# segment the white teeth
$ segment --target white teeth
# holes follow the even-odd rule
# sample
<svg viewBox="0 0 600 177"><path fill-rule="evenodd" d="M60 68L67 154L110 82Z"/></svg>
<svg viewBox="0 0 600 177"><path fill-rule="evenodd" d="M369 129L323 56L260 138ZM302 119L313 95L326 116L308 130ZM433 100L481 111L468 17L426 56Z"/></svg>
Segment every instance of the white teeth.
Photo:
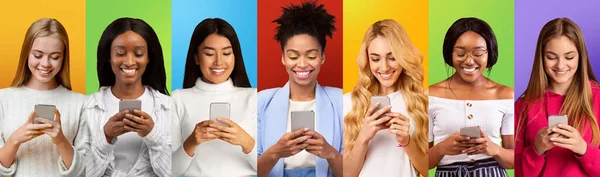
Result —
<svg viewBox="0 0 600 177"><path fill-rule="evenodd" d="M303 76L305 76L309 74L311 72L307 71L305 72L296 72L296 74Z"/></svg>
<svg viewBox="0 0 600 177"><path fill-rule="evenodd" d="M211 69L211 71L218 73L223 72L226 70L224 69Z"/></svg>
<svg viewBox="0 0 600 177"><path fill-rule="evenodd" d="M392 74L393 73L385 74L379 73L382 78L389 78Z"/></svg>
<svg viewBox="0 0 600 177"><path fill-rule="evenodd" d="M138 69L126 69L122 68L121 70L126 73L128 74L133 73Z"/></svg>
<svg viewBox="0 0 600 177"><path fill-rule="evenodd" d="M463 67L462 69L468 72L472 72L476 70L478 68L465 68Z"/></svg>
<svg viewBox="0 0 600 177"><path fill-rule="evenodd" d="M47 74L51 72L51 70L46 70L36 69L39 71L43 74Z"/></svg>
<svg viewBox="0 0 600 177"><path fill-rule="evenodd" d="M563 74L567 73L567 70L563 71L557 71L555 72L559 74Z"/></svg>

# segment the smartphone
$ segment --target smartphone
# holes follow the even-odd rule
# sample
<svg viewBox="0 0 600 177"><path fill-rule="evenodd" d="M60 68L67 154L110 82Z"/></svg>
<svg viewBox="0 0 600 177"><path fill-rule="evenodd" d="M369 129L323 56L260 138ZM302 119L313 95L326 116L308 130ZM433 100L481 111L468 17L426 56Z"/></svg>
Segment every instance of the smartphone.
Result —
<svg viewBox="0 0 600 177"><path fill-rule="evenodd" d="M308 128L308 130L313 130L314 132L315 126L314 128L315 116L314 111L310 110L311 111L292 111L291 114L291 131L293 131L304 128Z"/></svg>
<svg viewBox="0 0 600 177"><path fill-rule="evenodd" d="M210 120L214 120L218 125L227 126L229 126L228 125L217 120L215 119L218 118L224 118L229 119L230 117L230 104L226 102L214 102L210 104L210 108L209 113Z"/></svg>
<svg viewBox="0 0 600 177"><path fill-rule="evenodd" d="M561 124L568 125L568 119L567 115L561 114L563 115L550 115L548 118L548 126L549 128L554 126L558 124Z"/></svg>
<svg viewBox="0 0 600 177"><path fill-rule="evenodd" d="M381 109L382 109L387 106L390 105L390 101L389 97L385 96L372 96L371 99L371 105L375 105L376 103L380 103L378 107L373 111L373 114ZM385 116L383 115L382 115L377 118L378 119L379 119Z"/></svg>
<svg viewBox="0 0 600 177"><path fill-rule="evenodd" d="M55 113L55 109L56 109L55 105L37 104L34 106L35 117L39 117L50 120L50 121L54 121ZM34 120L34 123L39 124L41 124L42 123Z"/></svg>
<svg viewBox="0 0 600 177"><path fill-rule="evenodd" d="M473 126L471 127L464 127L460 129L460 135L462 136L466 136L472 138L479 138L481 137L480 128L479 126Z"/></svg>
<svg viewBox="0 0 600 177"><path fill-rule="evenodd" d="M132 100L121 100L119 103L119 112L126 110L129 110L129 113L132 114L134 113L134 110L141 110L142 108L142 104L141 100L136 100L130 99Z"/></svg>

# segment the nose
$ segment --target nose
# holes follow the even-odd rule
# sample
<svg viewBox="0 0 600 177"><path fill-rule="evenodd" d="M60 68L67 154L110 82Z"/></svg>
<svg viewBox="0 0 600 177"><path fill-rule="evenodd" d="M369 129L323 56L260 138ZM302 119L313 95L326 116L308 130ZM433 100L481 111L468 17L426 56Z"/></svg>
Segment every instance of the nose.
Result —
<svg viewBox="0 0 600 177"><path fill-rule="evenodd" d="M42 67L49 67L50 65L50 59L49 57L51 56L46 56L42 58L40 62L40 63Z"/></svg>
<svg viewBox="0 0 600 177"><path fill-rule="evenodd" d="M475 58L472 54L468 54L467 53L466 58L464 62L466 64L471 65L475 63Z"/></svg>
<svg viewBox="0 0 600 177"><path fill-rule="evenodd" d="M388 62L390 62L386 59L381 59L382 62L381 63L380 69L382 72L386 72L390 69L389 64Z"/></svg>
<svg viewBox="0 0 600 177"><path fill-rule="evenodd" d="M297 66L302 68L306 66L307 66L307 58L305 57L300 57L298 60Z"/></svg>
<svg viewBox="0 0 600 177"><path fill-rule="evenodd" d="M565 60L567 60L563 57L559 58L557 63L556 65L558 69L560 69L564 68L564 66L566 62Z"/></svg>
<svg viewBox="0 0 600 177"><path fill-rule="evenodd" d="M135 59L133 55L135 54L131 53L130 53L126 59L124 63L125 65L130 66L135 64Z"/></svg>
<svg viewBox="0 0 600 177"><path fill-rule="evenodd" d="M223 62L223 56L222 58L221 54L219 54L215 55L216 59L215 57L214 65L218 66L222 64Z"/></svg>

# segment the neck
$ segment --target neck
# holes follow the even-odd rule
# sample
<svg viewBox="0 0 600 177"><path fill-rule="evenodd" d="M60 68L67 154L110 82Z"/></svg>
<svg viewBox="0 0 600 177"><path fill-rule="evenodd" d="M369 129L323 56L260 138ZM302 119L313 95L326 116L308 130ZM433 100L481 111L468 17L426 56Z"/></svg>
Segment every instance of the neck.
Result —
<svg viewBox="0 0 600 177"><path fill-rule="evenodd" d="M477 78L477 79L471 82L468 82L463 79L456 73L452 75L451 79L453 84L456 84L462 86L470 87L473 88L486 86L485 85L487 79L485 77L481 76Z"/></svg>
<svg viewBox="0 0 600 177"><path fill-rule="evenodd" d="M111 91L115 96L116 97L120 99L136 99L138 98L144 93L145 89L141 82L137 82L133 84L127 84L117 83L111 87Z"/></svg>
<svg viewBox="0 0 600 177"><path fill-rule="evenodd" d="M561 95L566 95L567 92L571 84L571 81L569 81L569 82L561 84L560 84L553 82L550 83L548 89L549 90L553 92L557 93Z"/></svg>
<svg viewBox="0 0 600 177"><path fill-rule="evenodd" d="M379 94L378 96L388 95L397 91L398 89L396 84L392 85L394 86L388 87L380 87L379 90Z"/></svg>
<svg viewBox="0 0 600 177"><path fill-rule="evenodd" d="M290 99L293 101L309 101L314 100L316 96L315 95L316 82L311 82L310 84L306 85L298 85L298 84L294 82L290 82L289 84L290 90Z"/></svg>
<svg viewBox="0 0 600 177"><path fill-rule="evenodd" d="M42 91L52 90L58 87L58 84L55 79L53 79L48 82L42 82L32 77L25 85L27 87L35 90Z"/></svg>

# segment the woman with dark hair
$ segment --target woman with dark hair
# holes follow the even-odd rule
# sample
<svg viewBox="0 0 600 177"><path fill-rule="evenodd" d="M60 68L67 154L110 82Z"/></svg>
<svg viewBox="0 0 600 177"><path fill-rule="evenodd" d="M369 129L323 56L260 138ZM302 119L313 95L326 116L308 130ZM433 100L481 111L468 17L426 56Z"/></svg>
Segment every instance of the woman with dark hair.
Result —
<svg viewBox="0 0 600 177"><path fill-rule="evenodd" d="M513 169L514 127L513 89L507 86L499 84L487 78L482 74L486 68L489 72L494 64L498 61L498 45L494 34L491 28L485 21L475 18L461 18L452 24L445 36L443 47L444 62L455 70L455 73L448 78L429 87L429 169L437 167L436 176L448 177L461 176L489 176L493 174L499 176L507 176L505 169ZM465 133L468 129L475 130L470 133ZM462 128L467 128L464 132Z"/></svg>
<svg viewBox="0 0 600 177"><path fill-rule="evenodd" d="M84 168L83 158L85 150L86 136L86 128L85 119L80 119L81 108L85 97L81 94L71 91L69 41L67 32L61 23L55 19L43 18L34 22L27 31L24 38L16 74L11 87L0 90L0 176L38 176L42 175L49 176L81 176ZM34 110L39 104L54 105L53 118L43 118Z"/></svg>
<svg viewBox="0 0 600 177"><path fill-rule="evenodd" d="M516 163L515 168L515 176L523 177L530 176L567 176L571 177L600 176L600 148L600 132L598 122L600 115L600 87L591 67L590 60L582 31L577 24L567 18L556 18L546 23L542 28L538 37L530 79L526 91L519 98L515 104L517 122L517 138L515 152ZM566 116L568 120L566 124L549 125L549 117L558 114Z"/></svg>
<svg viewBox="0 0 600 177"><path fill-rule="evenodd" d="M317 83L317 79L321 66L325 61L325 54L326 36L331 37L334 30L335 17L326 12L324 5L319 5L314 2L306 2L299 5L293 5L283 8L283 14L273 21L279 24L275 38L281 46L282 56L282 62L289 76L289 81L283 87L264 90L258 94L258 162L259 166L258 175L274 177L289 176L317 176L321 177L342 176L342 125L343 121L342 112L342 89L322 86ZM290 128L294 112L312 115L313 119L314 131L309 127L294 129Z"/></svg>
<svg viewBox="0 0 600 177"><path fill-rule="evenodd" d="M183 175L188 176L251 176L256 175L256 150L255 146L256 126L256 89L251 87L245 68L240 45L236 32L230 24L220 18L210 18L204 20L197 25L192 35L187 57L183 89L173 91L173 142L175 151L173 153L173 176ZM209 118L213 104L224 104L229 106L229 117L218 117L216 121Z"/></svg>
<svg viewBox="0 0 600 177"><path fill-rule="evenodd" d="M97 54L97 70L100 87L99 91L87 97L84 105L83 116L88 119L90 132L89 151L86 167L86 176L171 176L171 138L170 134L171 98L167 96L166 79L162 50L158 37L152 28L144 20L129 18L119 18L111 23L105 30L100 39ZM120 110L120 100L135 100L139 101L141 109L129 110Z"/></svg>

